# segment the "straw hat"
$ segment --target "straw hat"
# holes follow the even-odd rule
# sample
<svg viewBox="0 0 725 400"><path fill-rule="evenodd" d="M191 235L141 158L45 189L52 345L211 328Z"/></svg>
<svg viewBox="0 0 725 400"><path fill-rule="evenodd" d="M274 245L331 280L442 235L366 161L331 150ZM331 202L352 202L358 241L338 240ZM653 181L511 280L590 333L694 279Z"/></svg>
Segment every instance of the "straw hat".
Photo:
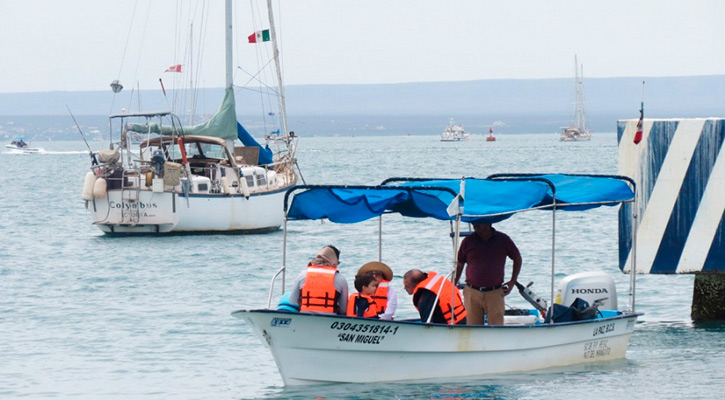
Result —
<svg viewBox="0 0 725 400"><path fill-rule="evenodd" d="M378 271L382 272L383 278L388 281L392 280L393 276L393 273L390 267L384 263L376 261L372 261L374 262L369 262L360 267L356 275L363 275L369 272L374 271Z"/></svg>

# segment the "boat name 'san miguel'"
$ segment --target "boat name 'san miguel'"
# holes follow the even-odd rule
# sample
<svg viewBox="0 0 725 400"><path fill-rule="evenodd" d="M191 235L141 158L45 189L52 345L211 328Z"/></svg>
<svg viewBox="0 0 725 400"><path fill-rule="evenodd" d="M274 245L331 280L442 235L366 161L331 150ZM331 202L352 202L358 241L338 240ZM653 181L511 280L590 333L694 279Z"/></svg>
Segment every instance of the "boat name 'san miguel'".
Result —
<svg viewBox="0 0 725 400"><path fill-rule="evenodd" d="M385 339L385 335L373 335L361 334L343 333L339 333L338 338L340 342L344 342L370 344L380 344L381 341Z"/></svg>

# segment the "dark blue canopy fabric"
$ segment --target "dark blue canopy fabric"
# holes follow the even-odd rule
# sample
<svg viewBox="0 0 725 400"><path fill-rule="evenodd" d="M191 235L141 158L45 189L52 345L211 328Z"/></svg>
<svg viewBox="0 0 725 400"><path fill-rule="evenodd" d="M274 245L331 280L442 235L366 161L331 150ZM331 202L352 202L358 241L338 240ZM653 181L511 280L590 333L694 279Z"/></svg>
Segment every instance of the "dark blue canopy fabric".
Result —
<svg viewBox="0 0 725 400"><path fill-rule="evenodd" d="M454 206L452 217L447 210L460 193L461 179L405 182L395 185L359 187L334 186L302 187L303 191L295 194L286 214L289 220L320 219L325 218L337 223L353 223L363 221L392 211L408 217L427 217L443 220L453 220L457 210ZM465 178L463 200L459 200L463 206L462 218L464 222L484 221L497 222L510 217L514 213L552 204L551 188L546 182L524 178L509 180ZM569 209L587 209L608 203L612 204L633 199L634 195L627 183L611 178L562 175L542 175L538 177L551 181L556 187L557 207L567 207L566 204L589 203L593 204L567 206Z"/></svg>

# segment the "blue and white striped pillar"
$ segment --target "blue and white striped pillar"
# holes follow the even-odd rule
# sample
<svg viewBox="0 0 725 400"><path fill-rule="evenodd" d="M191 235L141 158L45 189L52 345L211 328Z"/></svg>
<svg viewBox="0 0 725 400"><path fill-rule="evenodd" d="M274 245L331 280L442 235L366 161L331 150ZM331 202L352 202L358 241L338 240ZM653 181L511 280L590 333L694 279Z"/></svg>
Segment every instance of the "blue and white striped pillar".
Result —
<svg viewBox="0 0 725 400"><path fill-rule="evenodd" d="M633 143L637 120L618 120L619 173L633 178L637 184L638 201L623 208L621 213L629 213L634 206L638 214L637 244L637 273L661 274L691 273L700 274L719 274L725 288L725 229L723 222L725 207L725 154L722 150L725 142L725 118L698 118L694 119L666 119L644 120L642 141L638 144ZM633 255L632 249L633 235L630 219L620 214L620 269L628 273ZM725 305L725 300L721 292L719 301Z"/></svg>

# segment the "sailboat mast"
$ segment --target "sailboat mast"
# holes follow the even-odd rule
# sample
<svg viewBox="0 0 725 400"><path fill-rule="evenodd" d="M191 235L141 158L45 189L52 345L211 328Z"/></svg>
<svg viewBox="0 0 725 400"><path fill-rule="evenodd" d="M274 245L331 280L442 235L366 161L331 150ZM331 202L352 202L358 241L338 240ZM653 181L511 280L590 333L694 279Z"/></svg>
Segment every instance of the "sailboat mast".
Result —
<svg viewBox="0 0 725 400"><path fill-rule="evenodd" d="M575 125L581 130L586 130L586 123L584 113L583 84L583 66L580 67L578 63L577 57L575 54L575 121Z"/></svg>
<svg viewBox="0 0 725 400"><path fill-rule="evenodd" d="M187 70L189 74L189 91L190 95L189 97L191 103L189 113L189 125L194 125L194 118L196 102L196 94L194 90L193 75L191 72L191 68L193 68L193 23L191 23L189 33L189 67Z"/></svg>
<svg viewBox="0 0 725 400"><path fill-rule="evenodd" d="M267 0L268 16L270 27L270 37L273 48L273 57L275 64L276 76L280 102L280 109L282 122L282 126L285 138L288 138L288 132L286 112L285 97L280 65L279 50L276 35L276 29L274 23L274 18L271 0Z"/></svg>
<svg viewBox="0 0 725 400"><path fill-rule="evenodd" d="M226 0L225 5L225 22L226 26L225 33L226 50L225 53L226 75L225 90L233 87L233 42L232 19L232 0Z"/></svg>

